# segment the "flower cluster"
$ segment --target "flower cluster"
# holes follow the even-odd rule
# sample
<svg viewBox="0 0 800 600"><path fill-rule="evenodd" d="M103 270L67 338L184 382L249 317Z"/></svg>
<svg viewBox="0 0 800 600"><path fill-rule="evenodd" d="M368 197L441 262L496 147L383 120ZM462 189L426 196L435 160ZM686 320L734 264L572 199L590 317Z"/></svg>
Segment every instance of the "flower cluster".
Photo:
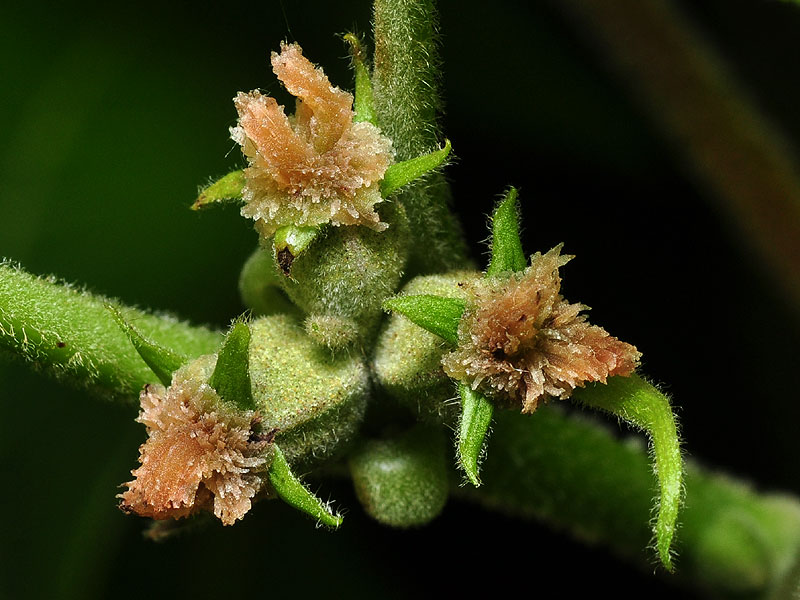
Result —
<svg viewBox="0 0 800 600"><path fill-rule="evenodd" d="M523 413L532 413L546 397L567 398L575 388L596 380L605 383L608 376L632 374L641 355L635 347L611 336L602 328L588 323L583 312L587 307L580 304L571 304L560 295L561 279L557 270L573 257L560 255L561 245L543 254L535 253L527 270L502 277L488 277L469 286L472 298L459 324L457 349L443 357L443 369L452 378L470 383L474 389L483 384L499 398L508 398L512 404L521 405Z"/></svg>
<svg viewBox="0 0 800 600"><path fill-rule="evenodd" d="M213 356L205 356L177 371L170 386L150 385L145 387L140 396L141 410L138 420L147 427L148 439L140 448L140 467L132 472L135 479L127 484L128 490L119 496L124 511L155 519L180 518L205 510L213 512L224 524L229 525L242 518L251 507L251 501L263 486L265 472L271 457L272 434L258 432L259 419L254 411L243 411L222 401L214 390L206 382L213 369Z"/></svg>
<svg viewBox="0 0 800 600"><path fill-rule="evenodd" d="M245 175L243 216L254 219L260 233L267 238L283 225L315 226L330 222L334 225L364 225L379 231L387 228L373 207L383 199L378 184L392 160L392 143L372 124L365 122L353 123L352 95L330 84L323 71L303 56L298 44L282 44L280 53L272 53L271 60L274 72L291 94L297 97L295 115L288 117L274 99L259 92L239 93L234 100L239 116L238 126L231 128L231 136L240 145L249 162Z"/></svg>

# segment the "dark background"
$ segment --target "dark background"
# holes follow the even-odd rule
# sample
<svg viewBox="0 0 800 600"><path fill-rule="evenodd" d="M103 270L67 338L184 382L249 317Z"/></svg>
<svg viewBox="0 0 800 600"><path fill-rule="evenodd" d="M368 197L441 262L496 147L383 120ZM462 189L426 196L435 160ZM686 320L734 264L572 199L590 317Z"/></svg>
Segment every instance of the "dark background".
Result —
<svg viewBox="0 0 800 600"><path fill-rule="evenodd" d="M510 183L521 188L527 251L545 250L560 242L577 257L565 270L565 295L593 307L593 320L643 350L645 372L665 384L677 403L688 455L751 480L761 489L800 492L796 427L800 411L794 380L800 336L797 313L733 226L683 167L680 158L553 4L469 1L442 2L447 112L442 123L458 157L450 169L456 205L477 260L484 262L485 216L497 195ZM242 310L236 290L237 270L257 241L252 228L231 209L198 214L188 210L198 185L242 163L226 129L236 120L231 99L237 91L259 87L285 99L268 67L268 55L282 39L297 40L340 86L350 82L344 46L335 34L349 29L369 32L369 2L283 1L203 6L190 3L53 4L21 3L3 13L0 46L3 91L0 112L0 252L35 273L53 273L129 303L172 311L198 322L222 326ZM0 365L0 598L121 598L181 596L264 597L296 593L318 596L410 597L477 592L483 584L509 593L520 586L525 594L545 593L554 584L562 595L610 592L624 596L689 594L537 524L524 523L452 501L436 523L417 531L391 531L366 519L346 484L325 485L321 489L350 510L343 530L331 535L279 503L263 503L236 528L217 527L158 546L141 539L142 522L118 512L114 495L134 465L144 429L132 421L137 409L97 401L11 366ZM800 139L800 79L797 64L800 7L780 2L703 0L686 7L761 105L795 142Z"/></svg>

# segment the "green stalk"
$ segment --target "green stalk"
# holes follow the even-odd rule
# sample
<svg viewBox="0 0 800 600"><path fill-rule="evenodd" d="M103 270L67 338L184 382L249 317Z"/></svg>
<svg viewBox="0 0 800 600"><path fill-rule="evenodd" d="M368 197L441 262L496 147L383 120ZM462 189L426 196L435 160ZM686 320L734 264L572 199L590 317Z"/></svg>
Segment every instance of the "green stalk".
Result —
<svg viewBox="0 0 800 600"><path fill-rule="evenodd" d="M117 301L48 279L35 277L6 262L0 264L0 354L21 359L34 368L105 396L122 400L134 400L145 383L157 383L158 379L138 353L106 305L114 304L124 320L132 325L147 338L181 356L194 357L215 351L222 339L220 334L205 328L191 326L168 316L150 314L134 308L118 306Z"/></svg>
<svg viewBox="0 0 800 600"><path fill-rule="evenodd" d="M541 407L533 417L502 410L495 414L490 452L482 465L482 488L453 486L453 491L484 506L519 516L540 519L568 530L586 542L603 545L651 570L653 561L647 547L652 535L648 524L656 482L644 445L619 440L610 429L582 415L570 416L558 404ZM787 591L795 588L798 580L797 558L800 547L800 502L787 496L757 494L748 486L691 464L686 480L686 500L679 531L676 581L717 593L748 593L750 597L791 598Z"/></svg>
<svg viewBox="0 0 800 600"><path fill-rule="evenodd" d="M374 5L374 23L375 53L373 75L374 105L380 129L392 139L398 162L436 151L441 144L438 116L442 103L439 91L441 78L438 45L438 16L432 0L375 0ZM440 175L432 175L416 182L403 190L399 197L406 209L411 227L413 243L408 272L440 272L469 266L468 252L457 219L449 210L450 188Z"/></svg>

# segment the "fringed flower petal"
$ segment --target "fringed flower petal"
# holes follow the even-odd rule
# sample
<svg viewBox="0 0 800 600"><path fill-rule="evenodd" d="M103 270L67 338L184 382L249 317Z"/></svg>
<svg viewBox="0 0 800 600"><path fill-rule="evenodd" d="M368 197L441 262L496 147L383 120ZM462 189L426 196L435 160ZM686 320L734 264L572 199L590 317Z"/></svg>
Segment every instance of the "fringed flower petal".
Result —
<svg viewBox="0 0 800 600"><path fill-rule="evenodd" d="M323 71L305 58L298 44L282 44L280 53L273 53L271 58L274 72L290 93L297 97L296 113L289 118L274 99L257 92L239 93L234 100L239 116L239 124L231 130L232 138L240 145L249 162L245 175L243 216L254 219L259 232L267 238L283 225L315 226L330 222L334 225L364 225L379 231L387 228L373 207L383 200L378 184L392 160L391 142L374 125L365 122L353 123L352 95L331 85Z"/></svg>
<svg viewBox="0 0 800 600"><path fill-rule="evenodd" d="M588 323L583 312L588 307L567 302L560 294L561 281L558 269L573 257L560 255L561 245L544 254L534 254L530 265L524 272L504 278L488 278L471 285L473 298L459 325L459 343L457 349L443 358L444 371L452 378L468 382L475 388L481 385L522 407L522 412L531 413L548 397L567 398L575 388L590 382L605 382L609 376L632 374L641 355L634 347L611 336L602 328Z"/></svg>
<svg viewBox="0 0 800 600"><path fill-rule="evenodd" d="M241 411L224 403L206 382L213 369L213 357L202 357L176 373L169 388L158 385L147 385L140 396L141 410L138 420L147 427L148 439L140 448L140 467L132 472L135 479L127 484L128 490L119 496L122 510L155 519L180 518L204 510L212 511L226 526L232 524L250 510L252 500L262 487L271 454L271 436L258 433L258 416L252 411Z"/></svg>

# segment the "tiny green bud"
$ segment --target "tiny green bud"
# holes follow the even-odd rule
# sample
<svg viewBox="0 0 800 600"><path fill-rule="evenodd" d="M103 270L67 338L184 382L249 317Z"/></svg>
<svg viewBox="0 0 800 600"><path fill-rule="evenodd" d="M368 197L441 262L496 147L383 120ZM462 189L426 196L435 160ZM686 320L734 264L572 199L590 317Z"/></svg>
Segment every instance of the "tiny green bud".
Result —
<svg viewBox="0 0 800 600"><path fill-rule="evenodd" d="M333 351L341 350L351 345L358 339L359 333L358 325L354 320L332 315L311 315L304 321L304 326L308 335L318 343L329 348Z"/></svg>
<svg viewBox="0 0 800 600"><path fill-rule="evenodd" d="M298 478L293 474L287 461L281 449L275 445L273 459L268 472L269 481L279 498L291 506L313 517L326 526L338 528L344 519L341 515L331 512L329 506L308 490Z"/></svg>
<svg viewBox="0 0 800 600"><path fill-rule="evenodd" d="M486 437L494 409L494 405L482 394L463 383L458 383L458 389L462 404L462 411L458 431L458 449L459 463L465 472L470 482L477 488L481 483L478 473L478 462L484 448Z"/></svg>
<svg viewBox="0 0 800 600"><path fill-rule="evenodd" d="M439 427L418 426L399 436L383 440L373 440L363 443L348 459L356 494L369 515L382 523L397 527L408 527L424 525L436 517L444 507L448 494L448 484L444 435Z"/></svg>
<svg viewBox="0 0 800 600"><path fill-rule="evenodd" d="M119 309L109 303L105 305L141 357L163 385L168 386L172 378L172 374L188 361L187 357L182 356L171 350L160 345L146 337L134 327L126 321Z"/></svg>
<svg viewBox="0 0 800 600"><path fill-rule="evenodd" d="M236 321L232 326L219 352L214 370L209 380L209 385L218 393L222 400L234 403L242 410L252 410L256 407L252 395L249 368L249 348L251 336L249 326L241 321Z"/></svg>
<svg viewBox="0 0 800 600"><path fill-rule="evenodd" d="M197 198L190 208L193 210L199 210L211 207L221 203L241 202L243 189L245 184L245 176L243 170L237 170L226 175L202 189Z"/></svg>

